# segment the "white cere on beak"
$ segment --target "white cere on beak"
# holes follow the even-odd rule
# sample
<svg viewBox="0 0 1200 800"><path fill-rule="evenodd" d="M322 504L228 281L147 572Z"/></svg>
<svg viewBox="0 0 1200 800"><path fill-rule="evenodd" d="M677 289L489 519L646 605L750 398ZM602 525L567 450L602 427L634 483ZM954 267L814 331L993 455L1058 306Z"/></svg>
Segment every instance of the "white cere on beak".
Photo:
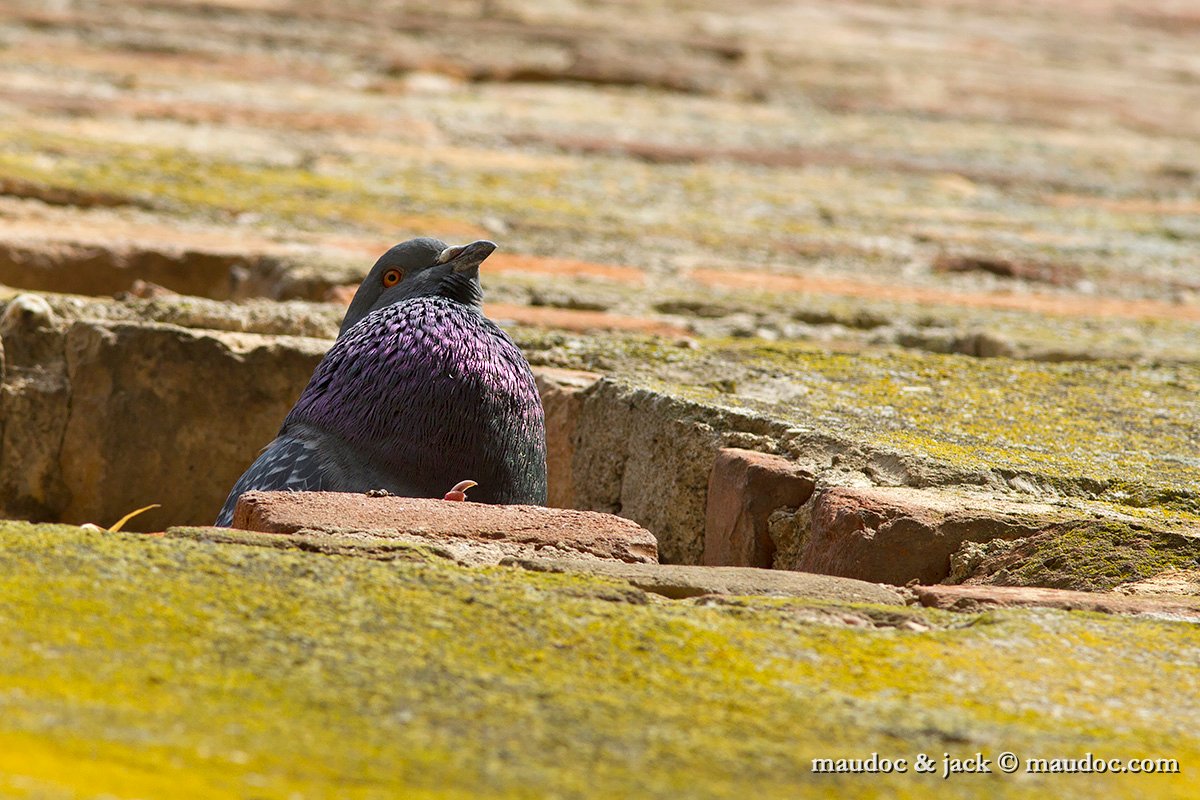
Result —
<svg viewBox="0 0 1200 800"><path fill-rule="evenodd" d="M443 250L438 256L436 260L436 264L445 264L463 251L464 247L462 246L450 246Z"/></svg>

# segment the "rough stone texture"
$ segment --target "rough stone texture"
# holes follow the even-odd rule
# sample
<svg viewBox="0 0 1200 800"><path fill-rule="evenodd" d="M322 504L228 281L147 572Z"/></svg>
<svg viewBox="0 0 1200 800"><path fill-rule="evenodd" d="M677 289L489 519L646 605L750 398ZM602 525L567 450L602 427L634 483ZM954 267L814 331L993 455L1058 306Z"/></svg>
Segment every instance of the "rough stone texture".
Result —
<svg viewBox="0 0 1200 800"><path fill-rule="evenodd" d="M1113 590L1118 593L1136 596L1200 596L1200 569L1170 569L1147 578L1119 585Z"/></svg>
<svg viewBox="0 0 1200 800"><path fill-rule="evenodd" d="M703 564L710 566L771 567L775 556L775 545L770 534L769 521L772 514L783 508L795 510L809 500L815 486L812 473L783 457L736 448L724 448L717 453L708 481Z"/></svg>
<svg viewBox="0 0 1200 800"><path fill-rule="evenodd" d="M1199 518L1200 472L1191 443L1200 429L1200 406L1193 401L1200 388L1200 371L1188 364L1163 367L1109 363L1034 364L1001 358L979 359L870 350L832 353L806 344L744 340L647 343L631 337L525 336L521 342L531 360L603 371L610 382L642 386L711 409L703 421L713 424L722 408L741 417L720 419L722 432L737 428L770 436L777 452L816 464L819 470L858 471L874 484L922 487L963 484L1061 501L1088 497L1141 508L1161 506ZM775 427L753 423L769 419Z"/></svg>
<svg viewBox="0 0 1200 800"><path fill-rule="evenodd" d="M658 539L660 557L665 563L699 564L702 558L705 513L704 490L713 458L720 445L720 437L710 424L713 414L661 394L604 380L581 393L582 405L574 440L575 499L578 507L616 514L632 519L652 531Z"/></svg>
<svg viewBox="0 0 1200 800"><path fill-rule="evenodd" d="M807 544L808 535L811 528L811 513L814 503L808 502L794 510L783 508L776 509L768 519L768 530L772 543L774 554L772 568L786 570L797 564L802 553Z"/></svg>
<svg viewBox="0 0 1200 800"><path fill-rule="evenodd" d="M200 291L226 292L234 264L174 257L189 252L244 259L305 241L363 268L397 238L428 233L459 242L489 236L527 263L487 285L489 300L534 305L560 325L563 307L658 319L702 337L686 345L634 336L513 333L532 356L698 403L761 414L779 425L731 443L732 420L669 399L695 422L665 432L702 470L671 474L671 455L575 453L593 479L617 484L597 499L672 528L672 549L693 555L713 446L740 446L807 458L819 437L821 478L925 487L962 483L1185 525L1200 525L1200 287L1196 273L1200 137L1194 5L1171 0L1042 4L964 0L641 4L634 26L626 3L361 3L13 0L0 6L0 242L108 247L112 254L64 253L54 285L82 287L128 254L163 253L129 270L176 269ZM1194 626L1020 608L969 617L924 609L885 609L931 630L810 627L811 601L724 599L630 607L639 591L604 579L327 557L226 545L69 534L8 553L0 574L0 792L38 797L457 796L681 796L928 796L916 775L813 776L808 757L1015 748L1021 755L1170 753L1184 759L1183 775L964 776L939 783L941 794L1011 797L1194 797L1198 700ZM1196 567L1190 550L1125 526L1014 540L1017 560L979 578L1096 586ZM27 357L36 337L3 344L23 362L2 392L22 413L6 424L61 436L71 409ZM0 480L42 483L52 506L54 461L14 462L9 451ZM332 285L324 267L291 277L291 292L310 297ZM632 431L627 395L613 391L603 416ZM772 540L799 544L801 527L778 515ZM242 274L241 289L285 293ZM948 276L936 268L951 259L971 269ZM10 396L14 379L46 388Z"/></svg>
<svg viewBox="0 0 1200 800"><path fill-rule="evenodd" d="M45 238L0 235L0 283L22 289L96 295L112 295L135 291L139 283L152 283L161 289L191 296L223 300L260 297L319 300L340 280L360 279L370 262L332 248L324 251L309 246L268 242L252 235L232 236L227 231L211 232L207 238L175 232L171 238L191 240L191 247L151 238L146 244L135 244L84 228L91 238L61 238L58 231ZM220 240L225 249L214 249L204 238Z"/></svg>
<svg viewBox="0 0 1200 800"><path fill-rule="evenodd" d="M853 488L829 487L817 491L808 510L809 528L796 562L779 567L851 577L870 581L902 585L912 580L928 584L944 580L950 572L950 557L964 542L1029 537L1062 520L1062 510L1046 504L1018 503L992 496L902 487Z"/></svg>
<svg viewBox="0 0 1200 800"><path fill-rule="evenodd" d="M372 497L362 494L310 492L248 492L240 497L233 518L233 528L271 533L328 532L390 536L442 546L458 560L474 564L498 563L504 557L544 555L585 557L618 561L650 563L657 561L657 544L652 534L627 519L591 512L518 505L504 506L399 497Z"/></svg>
<svg viewBox="0 0 1200 800"><path fill-rule="evenodd" d="M161 529L165 523L198 524L210 523L233 482L275 431L328 344L320 340L191 330L171 325L80 320L66 324L7 329L4 335L8 364L0 404L0 514L38 519L110 524L131 510L156 502L163 506L128 523L135 530Z"/></svg>
<svg viewBox="0 0 1200 800"><path fill-rule="evenodd" d="M1192 597L1169 598L1083 592L1035 587L967 586L936 585L911 587L922 606L959 611L977 611L988 608L1005 607L1041 607L1075 611L1089 611L1119 614L1144 615L1200 622L1200 598Z"/></svg>
<svg viewBox="0 0 1200 800"><path fill-rule="evenodd" d="M913 774L812 775L811 759L914 753L987 754L1015 740L1031 756L1093 752L1106 758L1164 756L1180 760L1182 774L1122 776L1090 774L927 777L954 796L977 796L985 778L989 798L1190 797L1195 785L1188 766L1200 760L1200 670L1186 654L1195 649L1196 626L1167 620L1000 608L981 616L921 608L746 596L648 604L642 591L600 576L459 567L443 559L386 561L189 538L93 533L69 527L0 523L0 697L0 783L10 795L152 797L620 797L721 799L810 797L929 796Z"/></svg>
<svg viewBox="0 0 1200 800"><path fill-rule="evenodd" d="M278 261L262 256L249 256L232 252L210 252L182 249L142 249L119 245L64 241L27 243L8 241L0 243L0 282L25 289L93 294L113 294L131 289L137 279L149 281L181 293L224 299L229 297L267 294L280 268Z"/></svg>
<svg viewBox="0 0 1200 800"><path fill-rule="evenodd" d="M1002 542L996 540L978 546L967 542L952 557L951 582L1014 586L1031 586L1088 591L1110 591L1121 585L1151 578L1168 570L1193 570L1200 561L1200 525L1187 525L1166 529L1150 525L1147 521L1110 513L1103 516L1087 516L1066 521L1034 536Z"/></svg>
<svg viewBox="0 0 1200 800"><path fill-rule="evenodd" d="M215 543L246 545L283 550L297 550L324 554L349 556L379 560L429 561L455 558L450 552L439 546L382 535L341 531L334 533L315 531L304 531L292 534L269 533L211 526L172 526L161 535L168 537Z"/></svg>
<svg viewBox="0 0 1200 800"><path fill-rule="evenodd" d="M589 574L624 580L645 591L676 599L713 594L751 596L791 596L845 602L905 605L905 599L892 587L833 576L745 567L599 563L592 561L538 558L534 559L507 559L503 562L530 570Z"/></svg>
<svg viewBox="0 0 1200 800"><path fill-rule="evenodd" d="M66 502L66 488L61 480L57 445L61 440L69 407L69 389L61 365L61 335L55 326L55 316L43 299L35 295L20 295L7 304L0 320L0 336L4 349L4 376L0 388L0 500L7 515L36 518L53 518L54 511Z"/></svg>
<svg viewBox="0 0 1200 800"><path fill-rule="evenodd" d="M19 298L39 298L49 305L57 325L78 321L105 322L154 322L195 329L333 339L337 334L345 309L331 304L302 301L276 301L261 299L232 303L174 294L143 298L129 292L117 299L49 293L31 294L0 285L0 306L5 308Z"/></svg>
<svg viewBox="0 0 1200 800"><path fill-rule="evenodd" d="M325 350L325 341L265 339L251 335L201 333L168 326L123 324L111 326L77 323L67 332L65 354L72 402L62 444L64 484L79 488L62 514L63 520L107 519L153 501L171 507L170 519L189 522L209 521L238 474L236 464L244 468L271 436ZM186 363L187 371L175 372L171 367Z"/></svg>
<svg viewBox="0 0 1200 800"><path fill-rule="evenodd" d="M575 447L575 435L583 403L581 393L601 378L600 374L582 371L539 367L534 369L534 375L544 408L546 425L548 494L547 505L560 508L573 508L575 504L575 479L573 471Z"/></svg>

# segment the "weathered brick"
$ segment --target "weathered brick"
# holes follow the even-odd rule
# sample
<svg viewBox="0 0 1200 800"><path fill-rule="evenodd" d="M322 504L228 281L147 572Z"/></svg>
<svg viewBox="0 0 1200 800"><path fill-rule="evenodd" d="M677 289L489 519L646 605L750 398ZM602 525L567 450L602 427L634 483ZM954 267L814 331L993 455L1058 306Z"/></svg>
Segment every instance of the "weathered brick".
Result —
<svg viewBox="0 0 1200 800"><path fill-rule="evenodd" d="M498 563L503 557L577 557L649 564L657 561L657 542L651 533L629 520L602 513L519 505L505 506L390 496L373 498L364 494L323 492L248 492L240 497L233 520L233 528L271 533L310 531L392 537L441 547L460 560L472 563Z"/></svg>
<svg viewBox="0 0 1200 800"><path fill-rule="evenodd" d="M581 393L602 377L595 373L546 367L536 367L534 373L545 412L547 447L548 506L571 509L575 502L575 483L573 464L575 450L574 439L583 403Z"/></svg>
<svg viewBox="0 0 1200 800"><path fill-rule="evenodd" d="M783 457L734 448L724 448L717 453L709 478L705 520L704 565L713 566L772 567L776 547L770 538L768 523L771 514L779 508L797 508L808 500L815 488L812 474Z"/></svg>
<svg viewBox="0 0 1200 800"><path fill-rule="evenodd" d="M1047 504L1019 503L988 495L975 496L965 492L915 489L907 487L876 487L868 488L828 487L818 492L807 511L808 526L798 526L797 534L804 539L798 547L780 547L795 555L776 567L845 576L864 580L903 585L914 579L926 585L945 580L950 570L950 556L966 541L984 542L994 539L1014 539L1034 535L1063 519L1063 511Z"/></svg>

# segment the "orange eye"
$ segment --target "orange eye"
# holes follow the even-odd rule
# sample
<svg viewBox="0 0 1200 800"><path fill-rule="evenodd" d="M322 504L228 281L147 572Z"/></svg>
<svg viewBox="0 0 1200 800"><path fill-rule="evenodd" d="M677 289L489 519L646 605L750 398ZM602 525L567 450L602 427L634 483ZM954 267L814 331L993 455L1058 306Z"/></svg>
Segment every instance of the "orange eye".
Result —
<svg viewBox="0 0 1200 800"><path fill-rule="evenodd" d="M404 274L399 269L391 269L382 275L382 282L383 286L389 288L394 286L400 282Z"/></svg>

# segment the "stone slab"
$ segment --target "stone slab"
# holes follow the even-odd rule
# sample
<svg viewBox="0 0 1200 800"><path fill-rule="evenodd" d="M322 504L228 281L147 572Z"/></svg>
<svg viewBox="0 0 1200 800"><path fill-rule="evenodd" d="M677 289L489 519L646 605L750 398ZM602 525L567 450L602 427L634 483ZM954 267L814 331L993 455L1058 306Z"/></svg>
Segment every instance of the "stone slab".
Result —
<svg viewBox="0 0 1200 800"><path fill-rule="evenodd" d="M1108 775L1029 775L1027 785L995 775L927 779L964 790L1010 800L1056 797L1190 797L1195 791L1188 765L1200 760L1200 671L1186 655L1195 649L1195 626L1156 619L1013 609L989 613L986 623L921 607L840 606L743 597L684 602L645 602L647 593L586 575L532 573L517 569L466 569L440 558L417 563L240 544L0 522L0 652L4 667L4 712L0 717L0 794L39 797L546 797L740 800L751 786L756 798L858 797L866 786L881 796L914 796L914 774L812 774L812 759L909 752L971 754L1017 740L1031 757L1091 752L1114 758L1178 758L1183 774L1136 775L1119 785Z"/></svg>
<svg viewBox="0 0 1200 800"><path fill-rule="evenodd" d="M546 460L547 464L548 494L547 505L560 508L572 508L575 504L575 493L573 464L575 449L575 435L583 402L581 393L603 377L597 373L548 367L535 367L533 371L545 413L547 448Z"/></svg>
<svg viewBox="0 0 1200 800"><path fill-rule="evenodd" d="M772 567L776 549L769 532L769 520L773 512L781 508L797 509L810 498L815 487L814 476L794 462L780 456L738 448L724 448L717 453L708 482L705 525L704 564L710 566Z"/></svg>
<svg viewBox="0 0 1200 800"><path fill-rule="evenodd" d="M1146 615L1164 618L1200 622L1200 597L1156 597L1084 592L1033 587L1018 587L963 585L912 586L918 601L924 606L959 611L976 611L986 608L1037 607L1131 615Z"/></svg>
<svg viewBox="0 0 1200 800"><path fill-rule="evenodd" d="M743 596L791 596L833 601L904 605L906 601L894 587L825 575L743 567L723 567L621 563L539 558L535 559L506 559L504 563L536 571L576 573L604 576L624 580L645 591L676 599L715 594Z"/></svg>
<svg viewBox="0 0 1200 800"><path fill-rule="evenodd" d="M776 563L776 567L852 577L864 580L903 585L914 579L926 585L940 582L950 574L950 557L964 542L1022 538L1038 534L1063 519L1063 510L1044 503L1015 502L992 494L899 487L856 488L836 486L820 489L804 512L808 525L796 527L804 542L794 547L781 543L780 551L799 553L794 562Z"/></svg>
<svg viewBox="0 0 1200 800"><path fill-rule="evenodd" d="M270 533L324 532L349 534L360 533L439 545L462 562L475 564L498 563L502 558L549 555L641 563L657 562L657 543L653 535L630 520L602 513L518 505L503 506L406 497L370 497L364 494L321 492L248 492L239 499L233 519L233 528Z"/></svg>

